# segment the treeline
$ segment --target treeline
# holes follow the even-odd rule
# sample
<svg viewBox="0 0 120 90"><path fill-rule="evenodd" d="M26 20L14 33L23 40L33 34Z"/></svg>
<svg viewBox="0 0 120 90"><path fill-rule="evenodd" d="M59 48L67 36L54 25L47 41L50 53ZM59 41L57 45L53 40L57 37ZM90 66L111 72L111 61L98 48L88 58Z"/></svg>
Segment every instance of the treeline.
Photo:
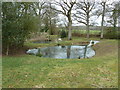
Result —
<svg viewBox="0 0 120 90"><path fill-rule="evenodd" d="M72 38L72 27L73 21L77 21L79 23L83 23L87 28L86 27L87 34L86 32L86 37L89 38L89 32L91 24L93 26L97 24L92 18L93 16L97 18L101 16L102 19L101 24L101 37L99 38L104 38L103 34L104 30L104 27L109 24L110 25L114 27L114 29L115 31L118 24L118 21L120 9L120 2L115 2L111 4L110 5L107 1L97 2L92 2L84 0L83 1L81 0L75 1L77 0L68 0L70 1L65 0L57 1L59 0L50 1L52 0L44 1L46 0L41 0L38 2L2 2L2 13L1 11L2 19L2 35L3 53L7 55L8 55L10 51L14 48L19 48L23 47L25 40L30 37L31 34L39 35L42 32L49 32L50 35L56 34L56 29L57 31L58 27L63 27L64 25L68 31L68 40L71 40ZM105 20L105 16L110 19ZM60 17L62 15L65 17Z"/></svg>

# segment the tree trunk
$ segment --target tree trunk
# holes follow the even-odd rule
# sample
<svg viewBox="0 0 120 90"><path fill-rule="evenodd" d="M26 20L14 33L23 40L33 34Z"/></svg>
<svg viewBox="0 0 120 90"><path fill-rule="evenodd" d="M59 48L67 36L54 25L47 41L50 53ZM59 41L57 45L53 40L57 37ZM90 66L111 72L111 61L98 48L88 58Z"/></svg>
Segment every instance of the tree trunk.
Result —
<svg viewBox="0 0 120 90"><path fill-rule="evenodd" d="M103 39L103 33L104 29L103 22L105 20L102 20L101 29L101 33L100 38Z"/></svg>
<svg viewBox="0 0 120 90"><path fill-rule="evenodd" d="M6 53L7 57L9 54L9 44L7 44Z"/></svg>
<svg viewBox="0 0 120 90"><path fill-rule="evenodd" d="M113 18L114 24L113 22L114 30L116 30L117 22L117 14L116 9L114 9L113 14Z"/></svg>
<svg viewBox="0 0 120 90"><path fill-rule="evenodd" d="M41 12L40 3L40 1L38 6L39 8L39 36L41 32Z"/></svg>
<svg viewBox="0 0 120 90"><path fill-rule="evenodd" d="M89 10L87 10L87 28L86 26L87 34L87 39L89 39L89 19L90 15L89 14Z"/></svg>
<svg viewBox="0 0 120 90"><path fill-rule="evenodd" d="M86 28L87 32L87 38L89 38L89 25L87 25L87 30Z"/></svg>
<svg viewBox="0 0 120 90"><path fill-rule="evenodd" d="M39 36L41 32L41 18L39 13L39 30L38 28L39 32Z"/></svg>
<svg viewBox="0 0 120 90"><path fill-rule="evenodd" d="M103 11L102 16L101 29L101 33L100 38L103 39L104 35L103 37L104 33L104 25L103 27L104 22L105 10L105 2L103 2Z"/></svg>
<svg viewBox="0 0 120 90"><path fill-rule="evenodd" d="M101 29L102 27L101 32L101 36L100 34L101 37L99 38L103 39L103 35L104 27L102 25Z"/></svg>
<svg viewBox="0 0 120 90"><path fill-rule="evenodd" d="M72 22L70 22L72 21L68 22L68 40L72 40Z"/></svg>

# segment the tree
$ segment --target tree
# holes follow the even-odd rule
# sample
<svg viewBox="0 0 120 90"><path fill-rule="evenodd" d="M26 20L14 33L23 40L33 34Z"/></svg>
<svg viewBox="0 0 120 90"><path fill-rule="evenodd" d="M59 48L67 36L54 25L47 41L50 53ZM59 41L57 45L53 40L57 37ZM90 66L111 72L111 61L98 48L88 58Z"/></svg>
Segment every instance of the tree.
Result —
<svg viewBox="0 0 120 90"><path fill-rule="evenodd" d="M120 2L113 2L111 5L110 9L109 10L111 11L108 12L107 19L107 25L111 26L109 27L107 27L106 30L105 34L106 38L119 39L120 36L119 33L120 35L119 30L119 19L120 15L119 17L120 5L119 7L120 3Z"/></svg>
<svg viewBox="0 0 120 90"><path fill-rule="evenodd" d="M2 35L3 53L7 54L6 55L10 54L8 53L14 49L12 48L16 49L21 48L23 45L25 40L29 37L30 33L34 31L34 29L35 31L37 27L36 25L37 21L34 15L32 6L33 6L33 3L31 2L23 3L7 2L3 2L2 5Z"/></svg>
<svg viewBox="0 0 120 90"><path fill-rule="evenodd" d="M95 3L95 2L86 1L84 0L85 1L80 1L75 5L77 5L76 8L77 12L76 10L76 14L74 14L76 20L80 23L82 23L86 25L87 37L88 39L89 37L89 30L90 22L90 18L92 15L92 11L94 7Z"/></svg>
<svg viewBox="0 0 120 90"><path fill-rule="evenodd" d="M44 13L45 11L43 19L43 24L45 28L45 29L49 30L49 34L51 35L55 34L56 30L56 26L58 13L57 13L53 10L52 9L56 7L52 6L51 2L48 2L45 4Z"/></svg>
<svg viewBox="0 0 120 90"><path fill-rule="evenodd" d="M43 22L42 24L43 20L43 18L46 12L44 11L46 3L46 2L42 0L37 0L39 1L34 3L34 7L33 8L36 16L38 17L39 21L38 26L39 28L38 29L39 34L43 28L42 26Z"/></svg>
<svg viewBox="0 0 120 90"><path fill-rule="evenodd" d="M98 3L97 4L98 8L96 12L96 14L99 18L100 15L102 20L101 21L101 29L100 38L103 39L104 37L104 29L105 21L105 17L107 13L108 11L109 13L109 4L107 2L109 1L106 0L102 1Z"/></svg>
<svg viewBox="0 0 120 90"><path fill-rule="evenodd" d="M61 14L62 14L67 17L68 22L67 26L68 24L68 40L71 40L72 38L72 10L75 4L76 4L76 0L68 0L70 1L64 0L62 0L58 2L56 1L54 1L54 4L57 6L61 7L61 10L56 8L57 9L53 9L55 10Z"/></svg>
<svg viewBox="0 0 120 90"><path fill-rule="evenodd" d="M103 33L104 35L103 29L104 31L104 25L103 27L104 23L105 12L106 6L106 2L104 0L102 3L101 1L102 9L102 15L101 28L101 37L99 38L103 39Z"/></svg>
<svg viewBox="0 0 120 90"><path fill-rule="evenodd" d="M118 2L114 2L113 5L113 7L111 7L111 10L108 17L109 17L109 20L107 22L111 24L114 28L116 31L116 29L118 22L119 12L120 8L119 5L120 3Z"/></svg>

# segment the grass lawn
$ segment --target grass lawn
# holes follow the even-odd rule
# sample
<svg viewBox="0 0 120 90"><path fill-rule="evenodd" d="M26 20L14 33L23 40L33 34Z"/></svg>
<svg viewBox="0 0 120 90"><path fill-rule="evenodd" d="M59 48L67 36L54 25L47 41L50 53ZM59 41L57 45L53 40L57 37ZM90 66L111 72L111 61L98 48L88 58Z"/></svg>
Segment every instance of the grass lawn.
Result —
<svg viewBox="0 0 120 90"><path fill-rule="evenodd" d="M2 87L5 88L109 88L118 87L118 46L117 48L118 41L116 40L111 40L103 39L105 40L100 40L101 42L93 47L95 49L96 53L96 54L93 58L85 59L61 59L43 58L31 55L7 56L3 56L2 61L3 68L2 77ZM66 44L64 45L70 44L74 42L75 43L82 41L87 41L87 39L81 38L82 39L75 38L71 41L62 41L61 44ZM49 46L48 44L33 44L29 42L25 43L25 45L27 45L30 47L40 47ZM55 45L55 43L51 43L50 45ZM94 39L95 41L95 38L91 38Z"/></svg>
<svg viewBox="0 0 120 90"><path fill-rule="evenodd" d="M67 38L61 39L64 41L60 42L59 41L59 44L64 45L73 45L71 44L84 41L97 40L101 40L98 38L91 38L89 39L81 37L80 38L76 37L73 37L72 40L68 41ZM28 41L25 43L25 47L26 46L30 48L42 47L53 46L57 45L58 43L54 42L50 43L43 43L45 44L41 43L39 43L35 44L37 43L32 43L32 41Z"/></svg>
<svg viewBox="0 0 120 90"><path fill-rule="evenodd" d="M73 34L74 33L86 34L86 30L72 30ZM90 30L90 34L98 34L102 31L99 30Z"/></svg>

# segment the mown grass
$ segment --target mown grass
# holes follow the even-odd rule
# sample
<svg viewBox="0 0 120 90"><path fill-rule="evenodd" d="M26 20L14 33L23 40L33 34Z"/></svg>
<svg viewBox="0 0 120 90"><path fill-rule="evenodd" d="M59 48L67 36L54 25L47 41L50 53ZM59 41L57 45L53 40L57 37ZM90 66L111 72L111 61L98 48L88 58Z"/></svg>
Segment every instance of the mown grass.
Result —
<svg viewBox="0 0 120 90"><path fill-rule="evenodd" d="M117 40L100 40L102 41L98 44L94 46L94 48L96 51L96 56L92 57L94 58L84 59L60 59L44 58L31 55L13 56L15 57L9 56L4 56L2 61L3 67L3 78L2 76L3 82L3 88L107 88L118 87L118 61L117 44ZM74 43L75 42L87 40L85 39L78 39L74 38ZM69 41L67 42L72 43L73 41Z"/></svg>
<svg viewBox="0 0 120 90"><path fill-rule="evenodd" d="M89 38L89 39L81 37L73 37L72 40L68 41L68 38L62 38L62 41L56 42L55 41L48 43L31 43L34 41L29 41L25 42L25 46L29 47L30 48L42 47L53 46L58 45L56 44L65 45L71 45L75 43L81 42L85 41L83 42L87 41L85 42L92 40L101 40L98 38ZM57 39L57 38L56 37L56 39Z"/></svg>
<svg viewBox="0 0 120 90"><path fill-rule="evenodd" d="M73 33L86 34L86 30L72 30ZM90 30L90 34L95 34L93 35L100 34L101 31L99 30Z"/></svg>

